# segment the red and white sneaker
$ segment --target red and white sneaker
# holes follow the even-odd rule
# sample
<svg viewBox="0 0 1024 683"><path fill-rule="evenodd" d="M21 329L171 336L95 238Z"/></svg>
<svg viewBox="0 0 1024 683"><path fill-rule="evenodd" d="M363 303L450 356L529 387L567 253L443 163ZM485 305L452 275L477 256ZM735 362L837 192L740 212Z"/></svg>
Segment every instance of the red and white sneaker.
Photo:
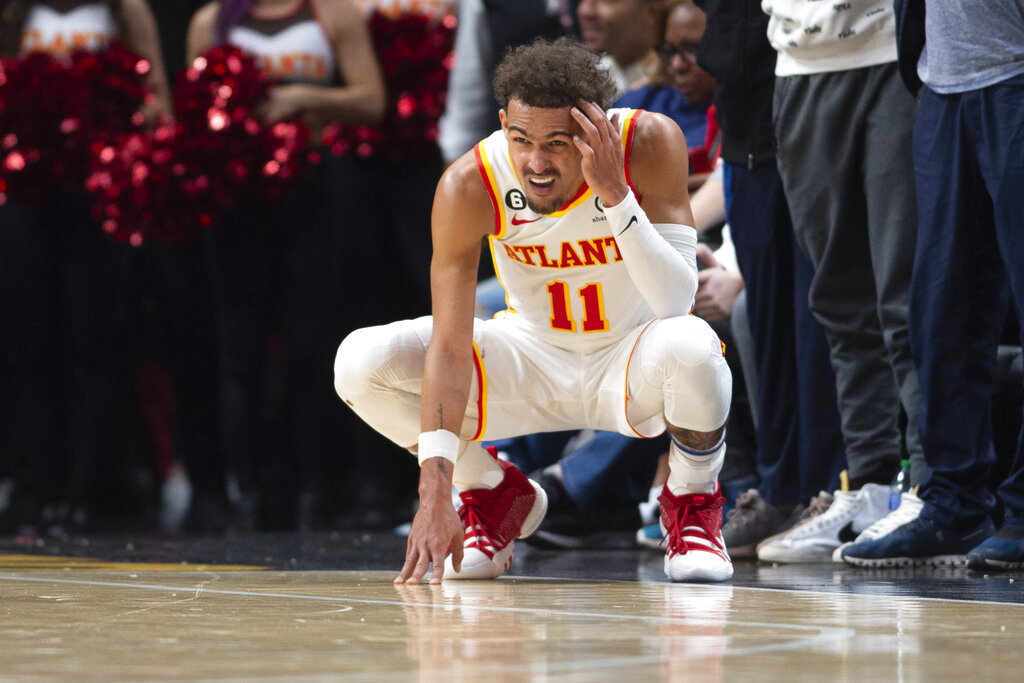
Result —
<svg viewBox="0 0 1024 683"><path fill-rule="evenodd" d="M673 495L666 486L659 497L661 505L661 526L668 542L668 546L664 564L665 572L672 581L725 581L733 576L733 567L721 534L722 510L725 500L719 487L714 494L698 494Z"/></svg>
<svg viewBox="0 0 1024 683"><path fill-rule="evenodd" d="M454 572L450 554L445 560L444 579L488 579L500 577L511 565L513 557L513 541L531 534L539 526L547 510L547 497L540 485L529 479L509 462L497 460L504 471L504 480L494 489L470 489L459 494L462 504L459 511L465 534L464 553L460 572Z"/></svg>

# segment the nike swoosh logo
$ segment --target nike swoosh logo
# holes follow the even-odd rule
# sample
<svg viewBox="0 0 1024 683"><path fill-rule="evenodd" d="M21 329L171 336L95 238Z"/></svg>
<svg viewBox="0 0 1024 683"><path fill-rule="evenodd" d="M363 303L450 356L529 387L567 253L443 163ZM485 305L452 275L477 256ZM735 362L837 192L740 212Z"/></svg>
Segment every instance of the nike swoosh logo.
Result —
<svg viewBox="0 0 1024 683"><path fill-rule="evenodd" d="M638 220L634 214L628 222L626 226L618 235L620 235L627 231L634 223L638 223Z"/></svg>
<svg viewBox="0 0 1024 683"><path fill-rule="evenodd" d="M543 217L527 220L519 219L515 213L511 220L512 226L517 226L534 222L538 220Z"/></svg>

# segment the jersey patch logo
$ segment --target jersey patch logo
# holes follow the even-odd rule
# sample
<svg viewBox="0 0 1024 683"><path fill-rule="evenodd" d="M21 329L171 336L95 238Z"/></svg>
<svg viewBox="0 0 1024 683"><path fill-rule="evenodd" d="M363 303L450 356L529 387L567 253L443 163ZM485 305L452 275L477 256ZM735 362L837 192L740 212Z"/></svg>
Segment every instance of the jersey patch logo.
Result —
<svg viewBox="0 0 1024 683"><path fill-rule="evenodd" d="M602 200L599 196L595 196L594 203L595 207L599 212L604 213L604 205Z"/></svg>
<svg viewBox="0 0 1024 683"><path fill-rule="evenodd" d="M508 207L514 210L520 210L526 208L527 204L525 195L520 189L511 189L505 194L504 201Z"/></svg>

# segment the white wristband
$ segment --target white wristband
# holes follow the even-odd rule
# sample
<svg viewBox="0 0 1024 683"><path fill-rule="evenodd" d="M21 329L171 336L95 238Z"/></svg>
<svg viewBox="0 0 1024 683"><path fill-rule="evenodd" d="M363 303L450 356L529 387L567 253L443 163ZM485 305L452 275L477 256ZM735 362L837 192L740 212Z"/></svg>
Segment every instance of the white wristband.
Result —
<svg viewBox="0 0 1024 683"><path fill-rule="evenodd" d="M428 459L436 457L444 458L454 464L457 456L461 441L457 435L447 430L440 429L435 431L421 433L418 438L418 461L421 466Z"/></svg>

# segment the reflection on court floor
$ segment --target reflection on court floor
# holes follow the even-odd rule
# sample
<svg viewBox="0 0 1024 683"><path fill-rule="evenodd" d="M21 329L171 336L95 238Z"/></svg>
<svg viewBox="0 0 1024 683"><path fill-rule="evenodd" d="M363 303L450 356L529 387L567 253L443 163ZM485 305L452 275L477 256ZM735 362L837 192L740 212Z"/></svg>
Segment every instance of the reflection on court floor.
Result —
<svg viewBox="0 0 1024 683"><path fill-rule="evenodd" d="M1019 644L1024 633L1023 606L902 597L771 590L718 585L518 579L395 587L391 572L259 571L204 570L180 571L82 571L0 571L0 674L4 679L147 680L187 679L282 680L544 681L937 680L976 678L980 667L991 680L1014 680L1019 672Z"/></svg>

